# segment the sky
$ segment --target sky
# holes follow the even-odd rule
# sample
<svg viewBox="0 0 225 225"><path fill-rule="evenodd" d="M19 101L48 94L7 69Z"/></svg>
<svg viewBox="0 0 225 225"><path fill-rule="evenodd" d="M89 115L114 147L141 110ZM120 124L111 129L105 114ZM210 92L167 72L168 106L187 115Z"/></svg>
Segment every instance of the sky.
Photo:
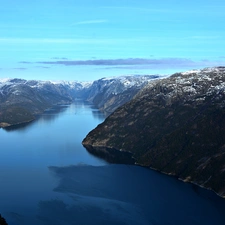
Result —
<svg viewBox="0 0 225 225"><path fill-rule="evenodd" d="M0 0L0 78L16 78L46 80L66 80L89 81L112 76L146 74L171 74L176 72L215 66L225 66L225 0L191 0L187 1L169 0L154 1L150 0L120 0L116 1L96 0L11 0L4 1Z"/></svg>

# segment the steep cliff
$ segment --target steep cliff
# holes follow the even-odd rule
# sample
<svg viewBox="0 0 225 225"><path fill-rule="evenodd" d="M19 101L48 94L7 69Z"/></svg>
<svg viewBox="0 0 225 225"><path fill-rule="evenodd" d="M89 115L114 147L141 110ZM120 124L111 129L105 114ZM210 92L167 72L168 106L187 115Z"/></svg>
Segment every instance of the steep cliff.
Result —
<svg viewBox="0 0 225 225"><path fill-rule="evenodd" d="M168 78L152 81L143 89L130 102L119 108L94 130L90 132L83 141L83 145L91 152L112 162L121 162L119 153L129 152L132 156L135 163L156 169L165 173L173 175L185 181L192 182L215 191L220 195L225 197L225 87L225 67L218 67L175 74Z"/></svg>
<svg viewBox="0 0 225 225"><path fill-rule="evenodd" d="M113 112L119 107L132 99L147 83L153 79L159 78L159 75L131 75L129 76L122 76L118 77L104 78L94 81L87 90L85 95L86 100L92 102L98 108L107 115L111 114Z"/></svg>

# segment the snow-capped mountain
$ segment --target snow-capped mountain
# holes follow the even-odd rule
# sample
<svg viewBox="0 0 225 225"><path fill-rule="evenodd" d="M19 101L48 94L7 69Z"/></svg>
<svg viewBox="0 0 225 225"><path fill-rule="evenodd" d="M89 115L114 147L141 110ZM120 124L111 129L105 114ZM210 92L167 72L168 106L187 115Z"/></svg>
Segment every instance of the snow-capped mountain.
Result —
<svg viewBox="0 0 225 225"><path fill-rule="evenodd" d="M34 119L36 115L40 114L46 109L56 104L70 103L78 98L93 103L102 110L111 108L107 112L111 113L116 108L125 102L129 100L151 79L158 77L159 76L127 76L125 77L120 77L107 79L105 78L92 82L62 81L42 81L18 79L0 79L0 127L7 126L14 124L30 121Z"/></svg>
<svg viewBox="0 0 225 225"><path fill-rule="evenodd" d="M69 103L72 99L70 95L70 89L66 88L62 86L55 85L50 82L29 81L21 79L8 79L6 80L0 81L0 120L1 126L7 126L24 122L30 121L34 119L36 115L42 112L47 108L51 107L52 105L56 104Z"/></svg>
<svg viewBox="0 0 225 225"><path fill-rule="evenodd" d="M111 113L117 108L132 99L134 96L136 94L150 81L154 79L159 78L159 75L135 75L133 76L126 76L107 78L103 78L93 82L93 84L89 87L86 98L89 101L95 104L99 109L107 114Z"/></svg>

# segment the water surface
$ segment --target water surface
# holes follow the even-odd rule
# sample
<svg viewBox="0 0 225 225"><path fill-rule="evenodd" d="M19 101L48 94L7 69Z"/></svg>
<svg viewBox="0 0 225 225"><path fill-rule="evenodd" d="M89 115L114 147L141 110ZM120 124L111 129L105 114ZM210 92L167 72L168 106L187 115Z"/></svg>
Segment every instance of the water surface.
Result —
<svg viewBox="0 0 225 225"><path fill-rule="evenodd" d="M91 105L81 102L77 102L71 105L57 106L47 111L37 120L25 126L20 126L15 129L0 130L1 147L0 152L0 212L10 225L46 225L101 224L122 224L183 225L187 224L198 225L225 224L225 201L213 193L190 184L184 183L173 178L145 168L128 165L111 165L102 160L91 155L82 147L81 142L88 132L104 120L104 115Z"/></svg>

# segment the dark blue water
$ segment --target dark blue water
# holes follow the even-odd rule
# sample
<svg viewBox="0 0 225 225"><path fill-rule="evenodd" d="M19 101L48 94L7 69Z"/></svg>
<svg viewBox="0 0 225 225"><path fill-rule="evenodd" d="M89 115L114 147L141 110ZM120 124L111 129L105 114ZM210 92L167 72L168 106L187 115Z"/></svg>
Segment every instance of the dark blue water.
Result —
<svg viewBox="0 0 225 225"><path fill-rule="evenodd" d="M80 143L87 133L103 120L104 116L90 105L78 102L68 106L58 106L48 111L37 120L29 125L7 130L0 129L0 212L10 225L63 225L114 224L185 225L225 225L225 200L217 196L213 193L190 184L184 183L173 178L142 167L123 165L111 165L89 154Z"/></svg>

